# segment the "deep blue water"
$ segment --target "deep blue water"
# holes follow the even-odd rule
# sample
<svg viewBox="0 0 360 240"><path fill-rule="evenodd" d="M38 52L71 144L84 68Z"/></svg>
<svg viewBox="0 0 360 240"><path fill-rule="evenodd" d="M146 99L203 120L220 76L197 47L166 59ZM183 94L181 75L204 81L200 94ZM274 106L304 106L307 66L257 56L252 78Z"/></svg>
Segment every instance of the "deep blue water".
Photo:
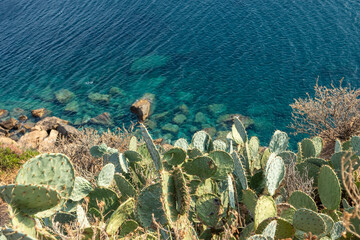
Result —
<svg viewBox="0 0 360 240"><path fill-rule="evenodd" d="M184 102L189 108L186 122L180 125L179 134L172 134L172 140L191 134L192 129L212 126L225 130L215 122L219 114L213 116L207 109L208 105L216 103L225 104L225 113L237 113L252 117L256 124L249 129L250 134L259 136L263 143L268 142L275 129L290 131L287 127L291 119L289 106L295 98L304 97L306 92L313 93L313 87L318 77L320 84L329 85L332 80L337 81L344 76L344 82L359 88L360 40L360 0L308 0L304 1L286 0L269 1L257 0L226 0L222 1L206 0L179 1L171 0L97 0L90 1L19 0L0 0L0 107L10 111L14 108L32 109L42 107L50 109L54 114L74 122L86 117L93 117L105 111L111 114L117 126L127 125L136 119L129 112L130 104L148 91L156 95L156 113L173 110L166 118L157 121L157 127L152 132L155 137L169 133L160 129L179 112L176 107ZM80 110L71 114L64 111L65 105L54 100L54 92L64 88L73 91ZM131 66L139 57L150 56L161 56L166 59L160 67L146 69L142 71L134 71ZM91 103L87 97L90 92L108 94L111 87L118 87L124 90L125 96L113 96L108 104ZM196 124L193 119L198 111L205 114L207 125Z"/></svg>

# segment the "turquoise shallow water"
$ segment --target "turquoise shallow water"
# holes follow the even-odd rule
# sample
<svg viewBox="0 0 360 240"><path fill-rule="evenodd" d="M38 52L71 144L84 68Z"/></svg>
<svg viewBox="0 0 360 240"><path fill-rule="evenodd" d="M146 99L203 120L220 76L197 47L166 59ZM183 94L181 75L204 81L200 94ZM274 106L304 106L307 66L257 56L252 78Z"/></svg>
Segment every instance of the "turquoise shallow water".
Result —
<svg viewBox="0 0 360 240"><path fill-rule="evenodd" d="M331 80L338 80L343 77L354 86L359 87L360 40L360 2L356 0L342 1L329 0L325 1L297 1L287 0L271 1L249 0L225 1L123 0L65 1L43 0L24 1L1 0L0 7L0 108L11 110L18 107L27 110L42 107L48 108L55 114L76 123L85 117L93 117L106 111L111 114L116 126L127 125L136 119L128 112L132 102L149 92L156 95L156 113L172 110L168 116L156 121L157 125L152 131L155 137L166 134L171 140L190 135L192 130L212 126L224 130L215 121L223 113L238 113L254 118L255 124L248 131L253 135L259 135L263 143L268 142L275 129L289 131L287 126L290 122L290 105L294 98L304 97L306 92L311 92L318 76L320 84L329 85ZM66 105L54 100L54 93L64 87L73 92L79 108L77 113L65 112ZM175 134L161 129L164 125L173 121L173 117L181 111L176 108L183 103L189 107L187 118ZM107 94L113 86L123 89L123 95L112 96L108 103L93 103L88 99L89 92ZM208 111L208 104L224 104L222 113L213 114ZM195 114L202 112L203 123L195 122ZM137 67L136 62L139 58L151 55L141 65Z"/></svg>

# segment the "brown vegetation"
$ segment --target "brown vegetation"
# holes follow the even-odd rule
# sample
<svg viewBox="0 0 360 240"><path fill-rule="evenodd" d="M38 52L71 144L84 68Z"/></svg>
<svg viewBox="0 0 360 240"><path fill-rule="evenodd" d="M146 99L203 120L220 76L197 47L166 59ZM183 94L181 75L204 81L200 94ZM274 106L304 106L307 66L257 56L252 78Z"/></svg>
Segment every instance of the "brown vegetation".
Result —
<svg viewBox="0 0 360 240"><path fill-rule="evenodd" d="M360 98L359 100L360 90L353 89L349 84L346 88L342 86L342 78L340 81L339 87L335 87L332 83L330 88L316 84L314 88L316 96L312 97L307 93L307 98L303 99L301 98L295 99L295 103L290 105L293 111L292 116L293 123L289 126L295 130L295 134L302 133L308 134L311 136L320 136L327 142L333 142L337 139L343 141L347 140L354 135L359 134L360 130Z"/></svg>

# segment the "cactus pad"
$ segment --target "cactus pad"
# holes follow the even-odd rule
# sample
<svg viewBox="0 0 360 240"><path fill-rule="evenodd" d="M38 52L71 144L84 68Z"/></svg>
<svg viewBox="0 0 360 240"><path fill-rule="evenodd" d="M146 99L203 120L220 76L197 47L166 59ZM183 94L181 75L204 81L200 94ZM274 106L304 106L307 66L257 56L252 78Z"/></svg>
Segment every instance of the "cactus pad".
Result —
<svg viewBox="0 0 360 240"><path fill-rule="evenodd" d="M218 180L222 180L226 179L228 173L231 173L234 169L234 162L232 158L227 152L221 151L214 151L209 154L209 157L213 159L217 167L216 173L211 177Z"/></svg>
<svg viewBox="0 0 360 240"><path fill-rule="evenodd" d="M283 151L285 152L281 152L276 155L282 158L285 164L289 164L296 161L296 154L294 152L288 151Z"/></svg>
<svg viewBox="0 0 360 240"><path fill-rule="evenodd" d="M129 150L128 150L123 153L125 157L130 161L128 162L138 162L142 161L142 157L143 158L141 154L135 151Z"/></svg>
<svg viewBox="0 0 360 240"><path fill-rule="evenodd" d="M254 228L257 229L257 228L262 221L268 218L274 217L278 214L277 213L275 202L272 197L268 196L261 196L257 201L255 208L254 224Z"/></svg>
<svg viewBox="0 0 360 240"><path fill-rule="evenodd" d="M113 164L115 167L115 172L122 173L128 173L128 163L124 155L123 154L116 151L115 153L109 154L104 155L103 160L103 164L105 165L109 163Z"/></svg>
<svg viewBox="0 0 360 240"><path fill-rule="evenodd" d="M213 146L214 150L226 151L227 147L225 142L221 140L218 139L213 141Z"/></svg>
<svg viewBox="0 0 360 240"><path fill-rule="evenodd" d="M272 137L270 142L269 144L269 148L272 153L277 153L277 154L286 150L288 146L289 138L287 134L286 133L279 130L276 130Z"/></svg>
<svg viewBox="0 0 360 240"><path fill-rule="evenodd" d="M48 185L56 190L60 193L61 197L66 198L70 195L73 189L75 180L74 169L68 157L62 154L41 154L31 159L24 164L20 169L15 180L16 184L25 184Z"/></svg>
<svg viewBox="0 0 360 240"><path fill-rule="evenodd" d="M246 239L249 240L268 240L268 238L262 235L256 234L257 235L253 235Z"/></svg>
<svg viewBox="0 0 360 240"><path fill-rule="evenodd" d="M143 136L149 153L155 165L157 171L161 170L163 168L159 153L148 131L145 126L141 123L140 124L141 131Z"/></svg>
<svg viewBox="0 0 360 240"><path fill-rule="evenodd" d="M134 136L132 136L129 143L128 149L132 151L137 151L137 138Z"/></svg>
<svg viewBox="0 0 360 240"><path fill-rule="evenodd" d="M278 216L284 219L290 223L294 222L293 221L293 217L296 211L296 208L291 205L287 203L280 203L282 204L277 204L277 208Z"/></svg>
<svg viewBox="0 0 360 240"><path fill-rule="evenodd" d="M156 221L162 224L166 224L167 222L161 201L162 187L160 183L156 183L148 186L141 191L138 197L137 206L136 204L137 215L139 219L142 226L145 227L151 227L153 222L152 217L153 213Z"/></svg>
<svg viewBox="0 0 360 240"><path fill-rule="evenodd" d="M255 213L255 209L258 198L256 194L253 190L249 189L241 191L243 192L242 198L243 196L243 203L244 203L246 207L254 217Z"/></svg>
<svg viewBox="0 0 360 240"><path fill-rule="evenodd" d="M316 212L317 212L317 207L315 202L314 201L310 196L305 193L301 191L294 191L291 195L289 199L288 198L288 203L295 207L297 209L304 208L312 210Z"/></svg>
<svg viewBox="0 0 360 240"><path fill-rule="evenodd" d="M192 142L192 146L202 152L207 152L211 150L212 146L212 141L210 136L207 132L203 131L198 131L193 135Z"/></svg>
<svg viewBox="0 0 360 240"><path fill-rule="evenodd" d="M246 176L246 173L241 161L237 153L236 152L232 152L231 155L233 159L234 163L234 173L239 180L241 184L243 190L248 188L248 184Z"/></svg>
<svg viewBox="0 0 360 240"><path fill-rule="evenodd" d="M190 196L188 187L187 187L185 178L183 173L182 172L181 168L176 168L173 172L173 176L175 188L176 198L176 207L179 214L182 215L186 214L189 210L190 206Z"/></svg>
<svg viewBox="0 0 360 240"><path fill-rule="evenodd" d="M171 224L176 221L179 214L176 207L176 202L177 204L176 197L175 182L173 176L168 172L164 170L163 169L160 173L161 180L160 182L162 187L162 191L161 198L163 209L168 220L168 223Z"/></svg>
<svg viewBox="0 0 360 240"><path fill-rule="evenodd" d="M292 239L295 233L295 230L291 223L288 222L284 219L277 217L273 217L275 218L270 218L263 221L258 227L256 231L256 233L262 233L262 235L272 237L271 239L287 239L291 238Z"/></svg>
<svg viewBox="0 0 360 240"><path fill-rule="evenodd" d="M93 189L91 183L82 177L76 177L74 187L70 197L71 200L77 202L75 201L79 201L88 195Z"/></svg>
<svg viewBox="0 0 360 240"><path fill-rule="evenodd" d="M11 206L8 206L10 219L11 219L11 227L15 230L23 233L29 235L27 236L36 237L36 230L35 228L36 224L33 218L28 216L21 212L16 209L12 209ZM0 232L0 237L1 235L1 230Z"/></svg>
<svg viewBox="0 0 360 240"><path fill-rule="evenodd" d="M135 207L135 201L133 198L129 198L129 199L121 204L111 216L108 223L106 227L106 232L110 235L114 235L118 230L123 223L133 214Z"/></svg>
<svg viewBox="0 0 360 240"><path fill-rule="evenodd" d="M106 144L104 143L100 145L96 145L90 148L90 153L93 157L98 158L104 157L102 156L108 152L108 148Z"/></svg>
<svg viewBox="0 0 360 240"><path fill-rule="evenodd" d="M37 239L32 237L25 235L27 234L22 233L10 228L3 228L0 233L1 234L2 233L6 240L20 240L18 239L25 240L35 240ZM0 240L2 236L0 234L0 238Z"/></svg>
<svg viewBox="0 0 360 240"><path fill-rule="evenodd" d="M30 185L21 185L23 184L16 185L12 184L10 185L6 185L0 186L0 195L3 200L13 207L29 215L33 215L36 214L40 217L46 217L49 215L46 210L56 207L60 202L61 198L59 192L49 187L44 186Z"/></svg>
<svg viewBox="0 0 360 240"><path fill-rule="evenodd" d="M109 218L114 211L119 207L120 203L119 204L119 199L116 193L110 189L97 187L88 195L89 199L89 205L88 203L89 213L90 213L94 215L96 217L100 217L99 214L102 206L103 209L102 215L105 216L105 220ZM98 204L99 202L100 206Z"/></svg>
<svg viewBox="0 0 360 240"><path fill-rule="evenodd" d="M334 225L330 233L331 237L331 239L339 239L341 238L343 234L346 230L344 226L343 222L339 221L339 222L334 223Z"/></svg>
<svg viewBox="0 0 360 240"><path fill-rule="evenodd" d="M111 163L107 163L102 169L98 176L97 181L97 185L100 187L105 187L105 188L109 187L112 183L114 179L115 170L115 166Z"/></svg>
<svg viewBox="0 0 360 240"><path fill-rule="evenodd" d="M310 139L303 139L301 142L300 146L301 146L302 159L305 159L311 157L315 157L316 155L316 150L313 141Z"/></svg>
<svg viewBox="0 0 360 240"><path fill-rule="evenodd" d="M191 161L189 161L185 164L184 165L184 170L187 174L199 176L200 178L204 179L208 178L212 176L216 173L217 169L217 167L213 159L209 157L204 156L202 157L198 157Z"/></svg>
<svg viewBox="0 0 360 240"><path fill-rule="evenodd" d="M320 170L318 181L318 188L319 194L321 201L327 209L329 209L333 210L337 209L341 201L341 189L339 181L334 171L328 166L323 166Z"/></svg>
<svg viewBox="0 0 360 240"><path fill-rule="evenodd" d="M115 174L114 178L117 186L121 194L121 199L124 200L130 197L135 197L136 195L136 190L132 184L123 176L119 174Z"/></svg>
<svg viewBox="0 0 360 240"><path fill-rule="evenodd" d="M221 201L216 195L212 194L205 194L201 196L200 196L198 200L196 202L196 212L199 219L206 225L210 227L216 227L219 223L223 212L223 208L221 202Z"/></svg>
<svg viewBox="0 0 360 240"><path fill-rule="evenodd" d="M325 223L326 227L326 230L324 234L323 235L323 236L328 235L329 235L334 225L334 220L329 216L325 214L319 213L318 213L321 218L322 218Z"/></svg>
<svg viewBox="0 0 360 240"><path fill-rule="evenodd" d="M174 147L179 147L185 150L186 152L188 149L188 147L189 145L186 139L185 138L181 138L179 139L174 143Z"/></svg>
<svg viewBox="0 0 360 240"><path fill-rule="evenodd" d="M313 211L308 209L302 208L298 209L294 215L293 220L293 226L298 230L300 230L308 233L310 232L316 235L319 235L325 233L326 229L326 225L324 221L320 215Z"/></svg>
<svg viewBox="0 0 360 240"><path fill-rule="evenodd" d="M127 220L121 225L120 230L120 238L124 237L130 233L135 232L136 230L139 226L139 225L136 221L132 220Z"/></svg>
<svg viewBox="0 0 360 240"><path fill-rule="evenodd" d="M240 118L234 118L234 123L232 127L232 137L236 143L240 145L244 145L247 140L247 133L244 126L240 120L238 119Z"/></svg>
<svg viewBox="0 0 360 240"><path fill-rule="evenodd" d="M171 165L175 165L175 166L180 164L184 162L186 157L186 151L181 148L172 148L163 154L163 158L167 161L167 163Z"/></svg>
<svg viewBox="0 0 360 240"><path fill-rule="evenodd" d="M266 185L269 193L272 197L275 193L275 192L281 183L284 178L285 174L285 165L281 157L277 156L273 157L270 157L268 161L267 162L265 169L266 169L265 173Z"/></svg>
<svg viewBox="0 0 360 240"><path fill-rule="evenodd" d="M315 155L316 157L320 155L322 151L323 147L323 141L321 137L317 136L315 137L314 137L311 139L315 148L316 155L315 153Z"/></svg>

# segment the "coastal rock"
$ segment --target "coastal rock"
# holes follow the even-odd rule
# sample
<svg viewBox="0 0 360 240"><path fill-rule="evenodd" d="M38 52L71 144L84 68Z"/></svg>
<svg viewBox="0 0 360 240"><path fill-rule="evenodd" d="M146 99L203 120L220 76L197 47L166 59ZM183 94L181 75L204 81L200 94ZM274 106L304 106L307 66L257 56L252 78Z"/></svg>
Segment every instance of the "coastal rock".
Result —
<svg viewBox="0 0 360 240"><path fill-rule="evenodd" d="M60 90L55 93L55 97L58 102L62 104L65 104L71 101L75 96L75 94L67 89L62 89Z"/></svg>
<svg viewBox="0 0 360 240"><path fill-rule="evenodd" d="M9 131L5 129L1 127L0 127L0 136L7 136L9 132L7 132Z"/></svg>
<svg viewBox="0 0 360 240"><path fill-rule="evenodd" d="M125 91L117 87L112 87L109 92L110 95L113 96L123 96L125 95Z"/></svg>
<svg viewBox="0 0 360 240"><path fill-rule="evenodd" d="M198 112L195 116L195 122L199 123L203 123L204 124L208 122L208 118L207 117L204 113L200 112Z"/></svg>
<svg viewBox="0 0 360 240"><path fill-rule="evenodd" d="M45 117L45 116L50 114L50 111L45 108L39 108L41 109L36 109L31 111L32 116L36 118L41 118Z"/></svg>
<svg viewBox="0 0 360 240"><path fill-rule="evenodd" d="M18 141L22 135L24 135L26 133L26 129L22 128L19 128L19 129L15 131L10 133L8 136L10 138L16 141Z"/></svg>
<svg viewBox="0 0 360 240"><path fill-rule="evenodd" d="M4 109L0 109L0 119L3 118L7 117L9 114L9 112L8 111Z"/></svg>
<svg viewBox="0 0 360 240"><path fill-rule="evenodd" d="M185 104L181 104L178 108L183 114L187 115L189 113L189 109L187 105Z"/></svg>
<svg viewBox="0 0 360 240"><path fill-rule="evenodd" d="M56 142L59 134L58 131L55 130L51 130L49 135L45 138L43 140L39 146L39 151L42 152L50 152L54 149L55 145Z"/></svg>
<svg viewBox="0 0 360 240"><path fill-rule="evenodd" d="M95 93L91 93L88 95L88 99L89 98L91 102L96 103L104 104L108 104L110 100L110 95L106 94Z"/></svg>
<svg viewBox="0 0 360 240"><path fill-rule="evenodd" d="M68 123L68 121L61 119L57 117L47 117L36 123L37 124L33 127L39 130L43 130L47 131L50 130L55 129L60 125L67 125Z"/></svg>
<svg viewBox="0 0 360 240"><path fill-rule="evenodd" d="M107 112L105 112L95 117L90 119L90 123L95 124L107 126L112 126L113 124L113 120L112 122L111 115Z"/></svg>
<svg viewBox="0 0 360 240"><path fill-rule="evenodd" d="M241 120L244 125L245 128L249 127L249 126L254 124L254 120L249 117L239 114L224 114L218 118L216 122L219 124L231 125L232 124L235 117L237 117Z"/></svg>
<svg viewBox="0 0 360 240"><path fill-rule="evenodd" d="M174 133L177 133L179 130L179 126L174 124L169 123L165 124L162 128L162 130ZM165 139L165 136L164 137Z"/></svg>
<svg viewBox="0 0 360 240"><path fill-rule="evenodd" d="M14 128L18 122L15 118L10 118L10 119L0 122L0 126L6 129L10 130Z"/></svg>
<svg viewBox="0 0 360 240"><path fill-rule="evenodd" d="M77 101L73 101L69 103L68 103L65 107L64 111L66 112L73 113L77 113L79 110L79 105Z"/></svg>
<svg viewBox="0 0 360 240"><path fill-rule="evenodd" d="M29 132L22 136L18 142L18 143L21 147L26 148L38 149L41 143L48 135L47 131L43 130L37 130L35 131Z"/></svg>
<svg viewBox="0 0 360 240"><path fill-rule="evenodd" d="M152 54L154 55L149 55L136 59L131 66L130 71L133 72L143 71L148 70L152 70L167 65L170 59L170 58L166 56L158 55Z"/></svg>
<svg viewBox="0 0 360 240"><path fill-rule="evenodd" d="M10 138L2 136L0 136L0 145L19 145L15 142L17 141L15 141Z"/></svg>
<svg viewBox="0 0 360 240"><path fill-rule="evenodd" d="M179 125L184 123L186 121L187 117L183 114L176 114L174 118L173 117L173 122Z"/></svg>
<svg viewBox="0 0 360 240"><path fill-rule="evenodd" d="M23 123L27 121L28 119L29 118L25 115L20 115L22 116L19 116L18 120Z"/></svg>
<svg viewBox="0 0 360 240"><path fill-rule="evenodd" d="M161 120L167 117L170 113L169 111L164 111L166 112L159 113L152 115L152 118L156 120Z"/></svg>
<svg viewBox="0 0 360 240"><path fill-rule="evenodd" d="M139 121L142 122L148 117L150 113L151 103L148 99L145 98L141 98L143 99L138 100L130 107L130 111L135 114L137 115Z"/></svg>
<svg viewBox="0 0 360 240"><path fill-rule="evenodd" d="M56 129L61 135L65 137L70 138L76 137L79 133L79 132L75 127L68 125L59 125Z"/></svg>
<svg viewBox="0 0 360 240"><path fill-rule="evenodd" d="M22 127L26 129L27 130L29 130L35 126L35 123L31 122L25 122L27 123L22 123Z"/></svg>
<svg viewBox="0 0 360 240"><path fill-rule="evenodd" d="M225 110L227 110L226 105L222 104L212 104L208 106L208 110L212 115L217 116L222 113L227 111Z"/></svg>

